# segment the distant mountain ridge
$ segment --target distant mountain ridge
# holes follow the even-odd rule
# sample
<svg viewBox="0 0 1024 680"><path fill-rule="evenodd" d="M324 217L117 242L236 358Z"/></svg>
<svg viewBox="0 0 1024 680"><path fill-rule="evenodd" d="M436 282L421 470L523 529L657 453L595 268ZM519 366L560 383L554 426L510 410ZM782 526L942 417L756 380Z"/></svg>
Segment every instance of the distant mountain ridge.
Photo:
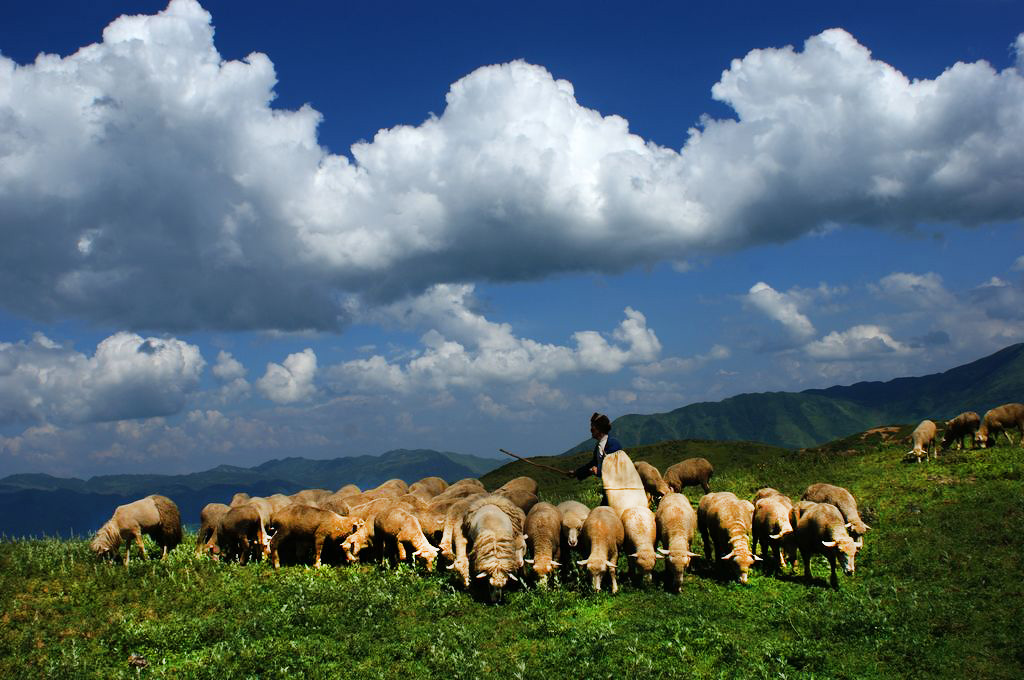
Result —
<svg viewBox="0 0 1024 680"><path fill-rule="evenodd" d="M776 392L743 394L717 402L696 403L665 413L645 415L633 413L613 420L613 435L626 447L652 444L660 441L689 439L751 441L792 449L815 446L881 425L915 422L925 418L948 419L964 411L973 410L980 413L1004 403L1024 401L1024 343L1019 343L973 362L931 375L900 378L884 382L866 382L800 392ZM593 440L586 440L562 454L569 455L593 448Z"/></svg>
<svg viewBox="0 0 1024 680"><path fill-rule="evenodd" d="M424 449L397 449L378 456L367 455L321 460L294 457L271 460L251 468L221 465L206 471L182 475L104 475L86 480L56 477L45 474L17 474L0 479L0 536L87 534L93 531L109 518L116 506L155 493L166 495L178 504L184 523L198 523L199 511L209 502L229 502L235 492L246 492L251 495L288 494L306 488L325 488L335 490L351 482L365 489L392 478L400 478L410 483L426 476L439 476L451 482L467 477L478 477L503 464L503 460Z"/></svg>

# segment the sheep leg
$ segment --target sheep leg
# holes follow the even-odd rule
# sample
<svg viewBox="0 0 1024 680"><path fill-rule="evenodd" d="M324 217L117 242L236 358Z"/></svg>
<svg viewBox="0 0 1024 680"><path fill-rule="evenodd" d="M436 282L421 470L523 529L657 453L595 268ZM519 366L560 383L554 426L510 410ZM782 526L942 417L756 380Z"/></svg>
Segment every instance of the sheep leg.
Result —
<svg viewBox="0 0 1024 680"><path fill-rule="evenodd" d="M286 532L283 528L279 528L270 541L270 555L274 569L279 569L280 565L279 548L281 540L286 536Z"/></svg>
<svg viewBox="0 0 1024 680"><path fill-rule="evenodd" d="M314 567L317 568L321 567L321 554L326 537L325 533L317 532L315 536L314 553Z"/></svg>
<svg viewBox="0 0 1024 680"><path fill-rule="evenodd" d="M828 559L831 571L830 576L830 584L834 589L838 589L839 586L836 569L836 562L835 555L829 552L826 556L827 560Z"/></svg>
<svg viewBox="0 0 1024 680"><path fill-rule="evenodd" d="M137 526L133 530L133 540L138 547L141 554L141 559L146 559L146 553L142 537L142 533ZM129 562L131 544L131 540L126 547L126 551L124 563L126 567Z"/></svg>
<svg viewBox="0 0 1024 680"><path fill-rule="evenodd" d="M804 567L804 581L809 584L812 580L811 569L810 570L811 553L802 547L800 551Z"/></svg>

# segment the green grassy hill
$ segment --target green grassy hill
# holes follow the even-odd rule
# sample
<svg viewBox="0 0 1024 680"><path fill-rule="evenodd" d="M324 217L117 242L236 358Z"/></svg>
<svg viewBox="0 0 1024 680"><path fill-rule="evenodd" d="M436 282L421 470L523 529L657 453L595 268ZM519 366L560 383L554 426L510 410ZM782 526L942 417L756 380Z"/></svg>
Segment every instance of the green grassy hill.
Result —
<svg viewBox="0 0 1024 680"><path fill-rule="evenodd" d="M1024 344L1016 344L974 362L941 373L919 377L900 378L885 382L866 382L796 393L776 392L738 395L721 401L692 404L666 413L625 415L613 420L613 435L627 448L672 439L697 439L754 441L794 449L814 446L863 431L882 423L919 421L925 418L945 420L971 409L980 414L1003 403L1024 401ZM592 449L593 441L587 440L569 449L568 454Z"/></svg>
<svg viewBox="0 0 1024 680"><path fill-rule="evenodd" d="M590 592L588 580L572 574L550 589L515 589L495 606L453 584L447 571L429 572L406 566L286 567L276 572L261 563L243 567L196 558L186 543L164 561L132 561L128 568L95 562L83 540L0 541L0 677L138 678L311 677L586 678L940 678L957 677L1018 678L1024 676L1024 647L1017 604L1024 601L1019 535L1024 516L1024 456L1017 446L946 454L939 462L904 463L903 426L801 452L755 444L676 441L631 449L632 457L664 467L679 458L703 455L717 466L711 487L747 497L766 484L797 498L810 483L826 481L847 487L858 497L863 517L871 525L853 577L841 577L838 591L827 586L828 567L820 556L813 564L814 582L806 586L801 576L753 574L747 587L721 579L700 559L679 595L632 584L623 575L619 595ZM541 498L555 502L571 497L596 500L597 480L573 481L516 462L484 476L489 487L525 472L539 479ZM566 469L580 463L571 457L536 459Z"/></svg>

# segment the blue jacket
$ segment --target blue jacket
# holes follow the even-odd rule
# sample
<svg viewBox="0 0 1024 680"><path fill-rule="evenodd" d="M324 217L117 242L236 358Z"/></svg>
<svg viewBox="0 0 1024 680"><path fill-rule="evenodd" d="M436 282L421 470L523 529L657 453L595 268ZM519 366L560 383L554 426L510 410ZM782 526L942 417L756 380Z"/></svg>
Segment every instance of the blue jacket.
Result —
<svg viewBox="0 0 1024 680"><path fill-rule="evenodd" d="M610 436L607 440L603 454L599 451L599 443L594 446L592 459L579 468L574 471L575 477L580 480L592 475L591 468L597 466L597 477L601 476L603 460L606 455L623 450L623 448L617 440Z"/></svg>

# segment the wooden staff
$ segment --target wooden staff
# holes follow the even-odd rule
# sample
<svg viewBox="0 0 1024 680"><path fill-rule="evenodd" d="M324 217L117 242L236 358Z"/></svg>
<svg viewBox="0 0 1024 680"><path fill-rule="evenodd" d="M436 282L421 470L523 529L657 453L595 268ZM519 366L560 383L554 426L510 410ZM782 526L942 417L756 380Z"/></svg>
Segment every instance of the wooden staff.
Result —
<svg viewBox="0 0 1024 680"><path fill-rule="evenodd" d="M520 456L512 453L504 449L499 448L499 451L505 454L532 465L558 474L564 476L573 476L573 471L560 469L549 466L531 461L526 458Z"/></svg>

